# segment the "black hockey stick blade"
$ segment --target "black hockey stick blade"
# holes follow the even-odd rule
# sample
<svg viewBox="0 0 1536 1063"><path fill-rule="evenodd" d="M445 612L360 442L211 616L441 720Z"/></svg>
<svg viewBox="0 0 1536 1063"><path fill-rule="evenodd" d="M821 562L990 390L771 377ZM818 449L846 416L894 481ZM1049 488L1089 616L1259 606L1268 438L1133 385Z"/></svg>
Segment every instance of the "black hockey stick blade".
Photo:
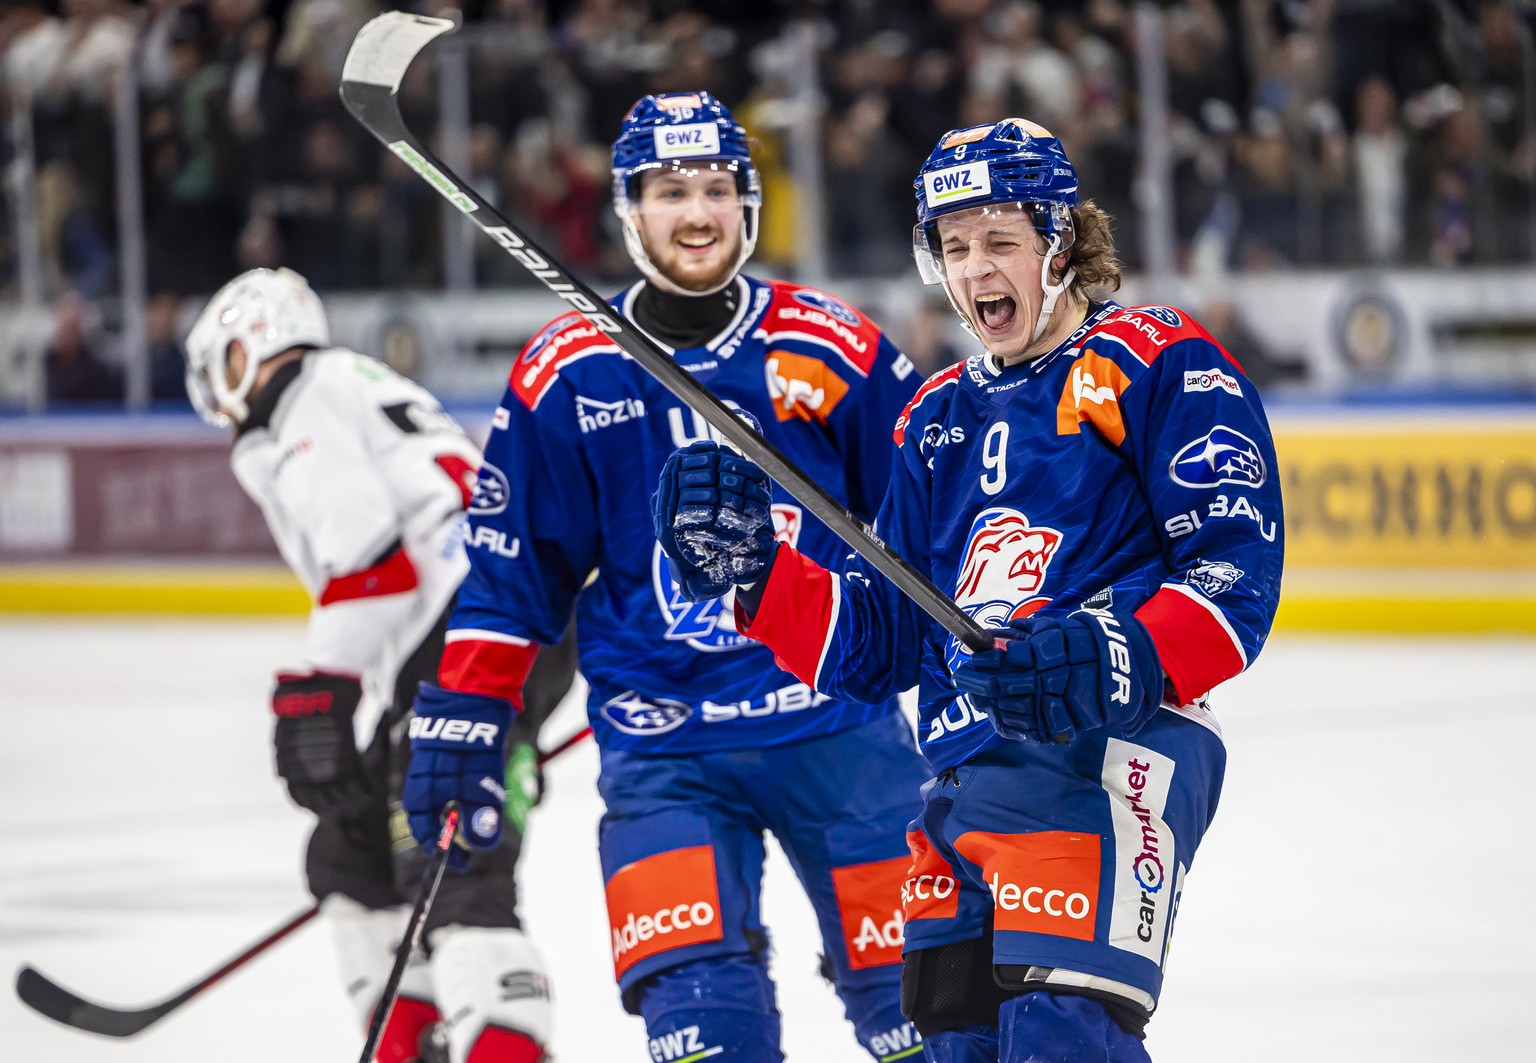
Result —
<svg viewBox="0 0 1536 1063"><path fill-rule="evenodd" d="M724 438L760 467L927 613L973 650L991 649L995 639L909 563L893 551L864 524L633 325L614 312L596 292L576 278L425 148L406 127L398 106L397 90L413 58L433 39L456 28L449 20L390 11L373 19L360 30L346 58L339 92L345 105L358 122L544 285L608 336L669 391L703 417Z"/></svg>
<svg viewBox="0 0 1536 1063"><path fill-rule="evenodd" d="M16 976L16 994L22 1002L40 1014L56 1022L87 1032L109 1037L125 1038L138 1033L161 1018L184 1001L180 996L150 1007L139 1009L116 1009L86 1000L61 987L30 966L23 966Z"/></svg>
<svg viewBox="0 0 1536 1063"><path fill-rule="evenodd" d="M140 1032L245 964L313 919L319 912L318 905L312 905L288 920L219 968L165 1001L139 1008L116 1008L91 1002L60 986L32 967L23 966L16 977L16 993L22 1002L49 1019L82 1031L109 1037L130 1037Z"/></svg>
<svg viewBox="0 0 1536 1063"><path fill-rule="evenodd" d="M313 905L289 919L216 970L164 1001L139 1008L116 1008L89 1001L60 985L29 965L24 965L17 973L15 990L22 1003L46 1018L82 1031L108 1037L125 1038L139 1033L291 934L319 914L319 905ZM539 754L537 763L544 765L591 735L591 727L584 727Z"/></svg>

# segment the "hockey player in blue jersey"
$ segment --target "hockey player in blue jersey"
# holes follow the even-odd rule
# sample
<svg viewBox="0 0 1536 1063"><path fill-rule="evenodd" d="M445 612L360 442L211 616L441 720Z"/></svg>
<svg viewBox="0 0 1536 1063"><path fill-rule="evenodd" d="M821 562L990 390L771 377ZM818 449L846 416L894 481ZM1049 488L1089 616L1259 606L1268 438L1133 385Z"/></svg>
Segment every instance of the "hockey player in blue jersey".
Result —
<svg viewBox="0 0 1536 1063"><path fill-rule="evenodd" d="M752 1063L781 1060L779 1021L760 906L765 830L779 840L817 913L829 976L860 1042L877 1060L917 1057L916 1030L900 1015L900 891L908 863L905 827L918 810L926 768L892 692L859 702L822 696L775 665L771 652L737 632L727 583L713 596L700 592L697 572L669 564L643 515L660 469L672 450L710 436L708 426L579 314L567 314L546 327L520 352L490 434L466 533L471 567L452 616L438 684L421 688L405 803L417 837L429 841L445 801L461 802L469 847L491 845L499 828L499 749L536 647L557 641L575 601L582 671L591 684L589 715L601 753L600 788L606 807L599 838L616 975L626 1008L644 1017L654 1061L711 1058ZM890 478L889 425L920 383L912 365L865 315L819 289L741 275L758 231L759 185L742 128L705 92L645 97L630 111L614 149L615 198L628 249L645 278L611 303L857 513L873 518ZM828 565L843 552L833 534L785 493L762 496L777 537ZM861 782L850 786L847 766L858 763Z"/></svg>
<svg viewBox="0 0 1536 1063"><path fill-rule="evenodd" d="M1187 870L1218 801L1225 761L1220 733L1203 700L1209 690L1247 667L1265 643L1278 599L1283 553L1281 500L1270 433L1254 386L1204 329L1180 309L1092 301L1089 291L1119 286L1107 217L1078 195L1076 174L1057 140L1038 125L1015 119L947 133L917 177L916 259L925 281L940 284L985 351L930 378L895 424L896 462L877 526L883 539L999 638L994 650L971 654L856 555L835 572L770 537L760 498L767 479L752 463L699 443L669 458L653 506L657 534L674 561L736 584L737 628L773 648L781 664L827 697L875 702L918 682L921 744L935 774L910 837L912 864L905 885L904 1010L923 1034L927 1058L944 1063L1129 1063L1148 1059L1140 1038L1161 992L1163 965Z"/></svg>

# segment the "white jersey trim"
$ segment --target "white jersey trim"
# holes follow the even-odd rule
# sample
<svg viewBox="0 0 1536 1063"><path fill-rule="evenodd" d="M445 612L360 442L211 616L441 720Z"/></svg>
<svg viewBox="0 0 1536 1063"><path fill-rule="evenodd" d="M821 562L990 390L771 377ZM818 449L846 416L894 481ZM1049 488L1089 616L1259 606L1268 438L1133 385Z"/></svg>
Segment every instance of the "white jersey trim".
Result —
<svg viewBox="0 0 1536 1063"><path fill-rule="evenodd" d="M518 646L527 646L532 645L531 640L512 635L481 629L455 629L447 632L445 636L445 644L449 644L464 641L473 641L497 643Z"/></svg>
<svg viewBox="0 0 1536 1063"><path fill-rule="evenodd" d="M827 630L816 667L815 676L819 687L823 668L838 626L841 604L841 576L829 570L825 572L830 581L832 605Z"/></svg>

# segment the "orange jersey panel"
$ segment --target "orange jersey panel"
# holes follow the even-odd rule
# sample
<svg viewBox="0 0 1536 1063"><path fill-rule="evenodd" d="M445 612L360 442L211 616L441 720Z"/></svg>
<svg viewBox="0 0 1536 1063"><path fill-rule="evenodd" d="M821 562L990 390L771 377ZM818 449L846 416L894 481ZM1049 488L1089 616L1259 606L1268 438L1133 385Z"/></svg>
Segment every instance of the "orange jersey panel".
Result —
<svg viewBox="0 0 1536 1063"><path fill-rule="evenodd" d="M1084 351L1073 364L1057 406L1057 435L1068 435L1080 432L1082 422L1086 421L1094 425L1106 439L1118 447L1123 443L1126 432L1119 400L1131 381L1115 362L1091 351Z"/></svg>
<svg viewBox="0 0 1536 1063"><path fill-rule="evenodd" d="M780 350L770 350L765 358L765 374L769 395L773 398L776 417L782 422L797 418L823 424L849 391L849 385L821 360Z"/></svg>

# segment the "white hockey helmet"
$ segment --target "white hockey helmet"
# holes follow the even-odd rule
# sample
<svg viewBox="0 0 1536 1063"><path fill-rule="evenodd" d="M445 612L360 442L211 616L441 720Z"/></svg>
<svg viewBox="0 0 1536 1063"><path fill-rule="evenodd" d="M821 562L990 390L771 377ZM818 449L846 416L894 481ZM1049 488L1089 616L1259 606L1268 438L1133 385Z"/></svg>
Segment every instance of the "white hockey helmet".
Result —
<svg viewBox="0 0 1536 1063"><path fill-rule="evenodd" d="M187 363L186 384L191 402L205 420L222 426L245 420L249 412L247 402L260 363L297 346L326 347L330 345L329 329L321 301L301 275L288 268L273 270L261 268L241 274L218 291L198 317L185 343ZM232 343L238 340L246 351L242 378L231 387L227 372L227 357Z"/></svg>

